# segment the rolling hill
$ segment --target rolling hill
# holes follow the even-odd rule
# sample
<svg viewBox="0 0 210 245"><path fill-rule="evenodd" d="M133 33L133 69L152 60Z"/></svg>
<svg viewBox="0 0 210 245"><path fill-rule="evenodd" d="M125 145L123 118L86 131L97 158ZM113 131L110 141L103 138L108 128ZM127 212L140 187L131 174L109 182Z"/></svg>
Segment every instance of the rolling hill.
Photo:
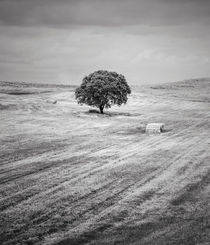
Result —
<svg viewBox="0 0 210 245"><path fill-rule="evenodd" d="M113 107L103 115L89 112L90 107L77 105L74 99L74 86L41 85L0 82L0 145L0 244L97 244L186 245L205 245L210 244L210 128L210 79L206 78L144 87L134 87L127 105L120 107ZM149 135L145 133L146 123L161 122L165 124L165 132L157 135Z"/></svg>

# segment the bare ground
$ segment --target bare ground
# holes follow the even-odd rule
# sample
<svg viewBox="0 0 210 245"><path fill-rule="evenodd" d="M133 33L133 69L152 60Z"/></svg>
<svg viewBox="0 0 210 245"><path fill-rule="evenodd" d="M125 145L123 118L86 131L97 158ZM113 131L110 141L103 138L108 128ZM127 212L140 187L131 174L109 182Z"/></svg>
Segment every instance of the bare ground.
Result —
<svg viewBox="0 0 210 245"><path fill-rule="evenodd" d="M0 130L0 244L145 244L166 245L173 244L205 245L210 244L210 115L210 79L203 79L143 88L134 88L128 104L122 107L113 107L104 115L88 112L89 108L78 106L74 100L73 88L69 87L32 86L0 83L0 111L1 115ZM147 135L144 128L148 122L163 122L166 126L165 132L159 135Z"/></svg>

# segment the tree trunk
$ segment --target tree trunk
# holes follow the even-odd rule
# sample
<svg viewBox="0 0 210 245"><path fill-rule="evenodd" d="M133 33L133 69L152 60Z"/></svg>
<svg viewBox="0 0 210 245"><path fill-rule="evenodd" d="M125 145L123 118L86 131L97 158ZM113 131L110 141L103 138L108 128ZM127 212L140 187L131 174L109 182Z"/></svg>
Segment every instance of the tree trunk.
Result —
<svg viewBox="0 0 210 245"><path fill-rule="evenodd" d="M102 105L99 106L100 112L102 115L103 113L104 106Z"/></svg>

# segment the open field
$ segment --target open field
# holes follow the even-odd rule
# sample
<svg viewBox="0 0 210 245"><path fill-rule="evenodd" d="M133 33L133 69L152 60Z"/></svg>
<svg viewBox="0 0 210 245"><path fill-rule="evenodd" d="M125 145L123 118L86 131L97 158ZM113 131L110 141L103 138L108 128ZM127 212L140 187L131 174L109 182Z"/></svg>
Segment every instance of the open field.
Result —
<svg viewBox="0 0 210 245"><path fill-rule="evenodd" d="M0 240L0 244L112 244L169 245L174 244L205 245L210 244L210 85L210 79L202 79L142 88L134 87L127 105L120 107L113 107L104 115L88 112L89 107L77 105L74 99L73 87L22 85L0 83ZM146 135L145 130L146 123L159 122L166 124L165 132L159 135Z"/></svg>

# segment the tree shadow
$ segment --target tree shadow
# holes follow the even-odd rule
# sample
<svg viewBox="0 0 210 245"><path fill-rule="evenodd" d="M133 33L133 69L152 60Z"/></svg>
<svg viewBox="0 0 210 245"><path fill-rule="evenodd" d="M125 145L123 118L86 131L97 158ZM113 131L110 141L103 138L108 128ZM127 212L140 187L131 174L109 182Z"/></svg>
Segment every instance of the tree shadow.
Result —
<svg viewBox="0 0 210 245"><path fill-rule="evenodd" d="M107 111L102 114L101 114L99 110L95 109L91 109L88 111L84 113L87 114L94 114L105 117L137 117L143 115L139 113L120 112L109 112Z"/></svg>

